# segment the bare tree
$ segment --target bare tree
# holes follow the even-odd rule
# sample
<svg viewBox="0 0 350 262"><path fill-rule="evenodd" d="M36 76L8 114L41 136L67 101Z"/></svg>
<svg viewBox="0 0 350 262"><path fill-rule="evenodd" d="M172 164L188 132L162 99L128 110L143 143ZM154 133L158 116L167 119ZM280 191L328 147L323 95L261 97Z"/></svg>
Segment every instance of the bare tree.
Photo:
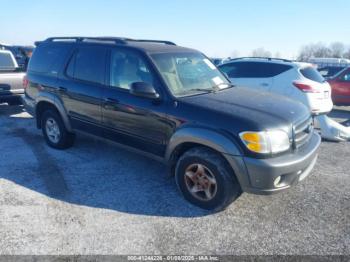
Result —
<svg viewBox="0 0 350 262"><path fill-rule="evenodd" d="M346 50L343 54L343 58L350 59L350 46L347 50L347 52Z"/></svg>
<svg viewBox="0 0 350 262"><path fill-rule="evenodd" d="M314 53L314 57L330 57L332 56L332 52L330 48L329 48L323 44L320 43L315 45Z"/></svg>
<svg viewBox="0 0 350 262"><path fill-rule="evenodd" d="M311 58L312 58L314 54L313 47L312 45L306 45L308 46L303 46L300 51L299 53L298 60L301 61L307 61Z"/></svg>
<svg viewBox="0 0 350 262"><path fill-rule="evenodd" d="M325 44L321 43L316 43L318 44L313 44L307 45L302 47L298 57L298 60L303 61L307 61L311 58L315 57L319 58L320 57L332 57L332 53L331 49L326 46Z"/></svg>
<svg viewBox="0 0 350 262"><path fill-rule="evenodd" d="M272 57L272 53L271 52L266 50L263 48L256 48L258 49L254 49L252 52L252 56L255 57Z"/></svg>
<svg viewBox="0 0 350 262"><path fill-rule="evenodd" d="M298 60L303 61L307 61L311 58L329 57L330 58L350 58L350 48L346 48L345 44L344 44L340 42L334 42L328 46L322 43L312 44L307 45L302 47L299 53Z"/></svg>
<svg viewBox="0 0 350 262"><path fill-rule="evenodd" d="M332 53L332 57L337 58L342 58L344 56L345 50L345 45L343 43L339 42L335 42L330 45L330 49Z"/></svg>

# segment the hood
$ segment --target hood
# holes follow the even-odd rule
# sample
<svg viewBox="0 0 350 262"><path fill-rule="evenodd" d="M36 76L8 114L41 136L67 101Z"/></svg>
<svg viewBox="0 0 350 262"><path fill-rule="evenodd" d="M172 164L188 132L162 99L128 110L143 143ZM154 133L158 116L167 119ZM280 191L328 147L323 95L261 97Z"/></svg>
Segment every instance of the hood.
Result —
<svg viewBox="0 0 350 262"><path fill-rule="evenodd" d="M256 128L265 130L287 125L291 125L310 117L310 111L301 103L285 97L266 92L258 91L250 89L238 87L234 87L214 93L203 94L194 96L180 98L179 101L192 105L203 108L204 112L208 113L208 110L217 114L223 114L253 123Z"/></svg>

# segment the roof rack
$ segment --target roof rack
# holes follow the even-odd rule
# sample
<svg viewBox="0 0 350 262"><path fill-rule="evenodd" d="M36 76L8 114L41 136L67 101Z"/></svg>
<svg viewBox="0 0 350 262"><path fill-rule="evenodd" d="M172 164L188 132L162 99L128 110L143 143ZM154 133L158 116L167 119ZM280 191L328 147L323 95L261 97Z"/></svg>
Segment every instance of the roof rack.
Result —
<svg viewBox="0 0 350 262"><path fill-rule="evenodd" d="M118 37L78 37L71 36L67 37L50 37L43 41L39 41L35 42L36 46L43 42L58 42L62 41L85 42L109 42L115 44L128 44L128 42L143 42L156 43L160 43L170 45L176 45L176 44L170 41L154 40L138 39L134 39Z"/></svg>
<svg viewBox="0 0 350 262"><path fill-rule="evenodd" d="M291 60L279 58L263 57L241 57L239 58L235 58L228 60L231 61L245 59L265 59L269 61L276 60L286 62L294 62Z"/></svg>

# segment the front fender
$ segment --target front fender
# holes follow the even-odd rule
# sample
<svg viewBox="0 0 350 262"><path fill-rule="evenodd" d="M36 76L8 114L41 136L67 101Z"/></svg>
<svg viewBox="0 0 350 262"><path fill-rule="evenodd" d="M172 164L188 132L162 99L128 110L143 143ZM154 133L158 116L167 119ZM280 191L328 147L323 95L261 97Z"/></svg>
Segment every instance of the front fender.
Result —
<svg viewBox="0 0 350 262"><path fill-rule="evenodd" d="M206 146L215 150L221 153L231 167L241 187L244 188L250 185L250 182L246 167L243 160L243 153L241 149L236 142L224 135L211 130L200 128L194 128L186 127L175 132L170 140L166 151L165 160L169 168L170 174L172 174L172 164L172 160L173 152L176 152L177 147L184 143L195 143L201 145Z"/></svg>
<svg viewBox="0 0 350 262"><path fill-rule="evenodd" d="M228 154L234 156L241 156L242 154L240 149L232 139L230 139L224 135L208 129L192 127L187 127L177 130L173 135L170 140L166 150L165 159L168 162L171 158L172 154L176 148L180 145L184 143L194 143L209 147L219 152L224 154Z"/></svg>

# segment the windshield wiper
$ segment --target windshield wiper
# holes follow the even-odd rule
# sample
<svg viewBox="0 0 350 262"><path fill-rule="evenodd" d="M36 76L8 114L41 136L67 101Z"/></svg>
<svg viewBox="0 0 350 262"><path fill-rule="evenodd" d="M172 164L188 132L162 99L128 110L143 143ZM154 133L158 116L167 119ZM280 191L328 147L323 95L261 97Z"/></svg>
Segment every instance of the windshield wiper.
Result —
<svg viewBox="0 0 350 262"><path fill-rule="evenodd" d="M210 93L216 92L216 89L212 88L214 89L202 88L193 88L195 89L190 89L187 91L200 91Z"/></svg>
<svg viewBox="0 0 350 262"><path fill-rule="evenodd" d="M215 85L211 88L195 88L187 90L186 91L185 93L195 91L203 92L208 93L215 93L221 90L223 90L227 88L233 87L235 86L229 83L220 83L222 84ZM221 85L225 85L225 88L220 88L220 86L223 86Z"/></svg>

